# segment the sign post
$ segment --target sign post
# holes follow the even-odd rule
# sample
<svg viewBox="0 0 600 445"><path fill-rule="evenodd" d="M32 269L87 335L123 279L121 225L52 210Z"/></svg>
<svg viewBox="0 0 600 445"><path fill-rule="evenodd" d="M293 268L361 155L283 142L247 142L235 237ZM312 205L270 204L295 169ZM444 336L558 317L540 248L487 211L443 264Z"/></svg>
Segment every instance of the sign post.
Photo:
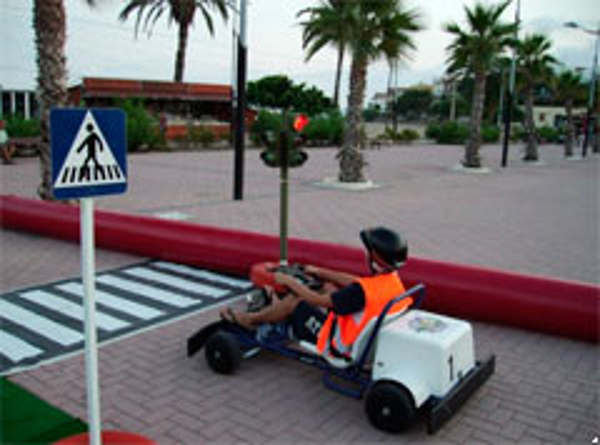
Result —
<svg viewBox="0 0 600 445"><path fill-rule="evenodd" d="M125 192L127 185L125 115L121 110L99 109L53 109L50 115L52 171L53 194L58 199L81 199L80 213L81 259L81 273L84 292L86 385L88 409L89 436L91 445L101 445L101 420L97 346L95 283L94 196L121 193Z"/></svg>
<svg viewBox="0 0 600 445"><path fill-rule="evenodd" d="M81 268L84 293L85 329L85 350L86 384L90 441L92 445L101 444L101 423L98 370L95 289L94 224L94 198L82 198L81 203L81 220L80 224L81 242Z"/></svg>

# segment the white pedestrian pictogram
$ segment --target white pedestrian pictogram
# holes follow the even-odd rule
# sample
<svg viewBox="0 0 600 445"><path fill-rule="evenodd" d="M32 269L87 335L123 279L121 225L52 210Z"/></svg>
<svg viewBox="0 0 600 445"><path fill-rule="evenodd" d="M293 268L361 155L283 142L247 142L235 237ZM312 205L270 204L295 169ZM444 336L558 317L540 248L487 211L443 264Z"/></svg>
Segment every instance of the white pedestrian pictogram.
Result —
<svg viewBox="0 0 600 445"><path fill-rule="evenodd" d="M102 132L91 112L87 112L55 181L54 188L60 188L102 185L126 183L126 178Z"/></svg>

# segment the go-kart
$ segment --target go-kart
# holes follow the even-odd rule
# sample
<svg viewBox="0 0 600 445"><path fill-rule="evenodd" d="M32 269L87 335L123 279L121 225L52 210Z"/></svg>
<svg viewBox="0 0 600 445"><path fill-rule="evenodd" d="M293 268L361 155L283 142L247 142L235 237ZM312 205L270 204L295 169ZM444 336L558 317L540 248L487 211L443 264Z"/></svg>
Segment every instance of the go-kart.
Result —
<svg viewBox="0 0 600 445"><path fill-rule="evenodd" d="M206 361L213 371L223 374L233 373L241 364L242 359L253 357L260 350L269 350L323 370L323 381L326 387L348 396L359 399L365 397L366 415L374 426L387 432L400 432L412 425L418 414L424 414L427 420L427 429L430 434L435 433L494 372L496 358L492 356L482 362L475 362L472 329L469 323L418 309L425 295L425 285L419 284L390 301L376 319L371 320L354 344L350 357L341 358L320 356L313 344L295 339L289 323L265 324L252 332L225 319L209 324L188 339L188 356L193 356L204 347ZM271 285L279 295L285 293L285 289L275 284L273 277L275 271L292 274L302 282L315 289L322 285L317 278L307 275L301 265L275 267L272 263L262 263L252 268L251 279L259 287L248 296L248 311L254 311L269 303L267 294L260 289L265 285ZM392 314L392 307L409 298L414 301L407 309Z"/></svg>

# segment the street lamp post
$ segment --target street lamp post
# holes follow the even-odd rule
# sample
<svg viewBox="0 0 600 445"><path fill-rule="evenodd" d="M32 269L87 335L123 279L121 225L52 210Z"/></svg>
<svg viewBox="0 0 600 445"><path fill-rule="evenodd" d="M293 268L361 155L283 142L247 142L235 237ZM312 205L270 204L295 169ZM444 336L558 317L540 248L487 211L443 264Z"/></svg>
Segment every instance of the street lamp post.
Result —
<svg viewBox="0 0 600 445"><path fill-rule="evenodd" d="M515 22L516 26L514 39L515 41L515 46L513 49L513 53L511 62L509 84L506 107L504 111L505 120L504 125L504 135L502 156L501 165L504 169L507 166L511 124L513 103L515 93L516 75L517 50L516 43L518 39L518 35L520 24L520 9L521 1L517 1L515 16Z"/></svg>
<svg viewBox="0 0 600 445"><path fill-rule="evenodd" d="M598 62L598 55L600 43L600 22L595 30L583 26L575 22L566 22L564 26L575 29L579 29L588 34L596 36L594 55L591 69L591 73L586 121L586 131L584 138L582 152L582 157L586 158L588 145L594 130L592 123L592 119L596 90L596 73Z"/></svg>
<svg viewBox="0 0 600 445"><path fill-rule="evenodd" d="M234 150L234 200L243 200L244 159L245 145L245 120L246 98L247 55L247 12L248 0L240 0L239 15L239 30L237 50L237 70L236 77L237 83L236 90L235 113L234 120L235 124L234 139L235 143Z"/></svg>

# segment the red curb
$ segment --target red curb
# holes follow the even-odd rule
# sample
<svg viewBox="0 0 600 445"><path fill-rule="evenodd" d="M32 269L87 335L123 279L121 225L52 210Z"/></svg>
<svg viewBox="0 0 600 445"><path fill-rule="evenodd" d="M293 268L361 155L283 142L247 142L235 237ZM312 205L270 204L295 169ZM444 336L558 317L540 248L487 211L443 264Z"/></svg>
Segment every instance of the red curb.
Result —
<svg viewBox="0 0 600 445"><path fill-rule="evenodd" d="M105 445L158 445L157 443L147 438L137 434L119 431L103 431L101 434L101 442ZM54 445L87 445L91 443L90 438L88 433L84 433L65 438L53 444Z"/></svg>
<svg viewBox="0 0 600 445"><path fill-rule="evenodd" d="M524 275L477 267L411 257L402 271L402 277L408 286L421 281L427 285L426 309L472 320L496 323L593 342L599 341L598 321L600 317L600 287L589 284ZM247 276L253 264L278 258L279 242L277 237L257 233L226 229L142 216L103 211L95 211L96 245L100 247ZM0 196L0 225L6 228L34 233L77 242L79 238L79 211L77 207L10 196ZM294 239L289 240L290 261L315 264L359 274L367 272L363 254L360 249L329 243Z"/></svg>

